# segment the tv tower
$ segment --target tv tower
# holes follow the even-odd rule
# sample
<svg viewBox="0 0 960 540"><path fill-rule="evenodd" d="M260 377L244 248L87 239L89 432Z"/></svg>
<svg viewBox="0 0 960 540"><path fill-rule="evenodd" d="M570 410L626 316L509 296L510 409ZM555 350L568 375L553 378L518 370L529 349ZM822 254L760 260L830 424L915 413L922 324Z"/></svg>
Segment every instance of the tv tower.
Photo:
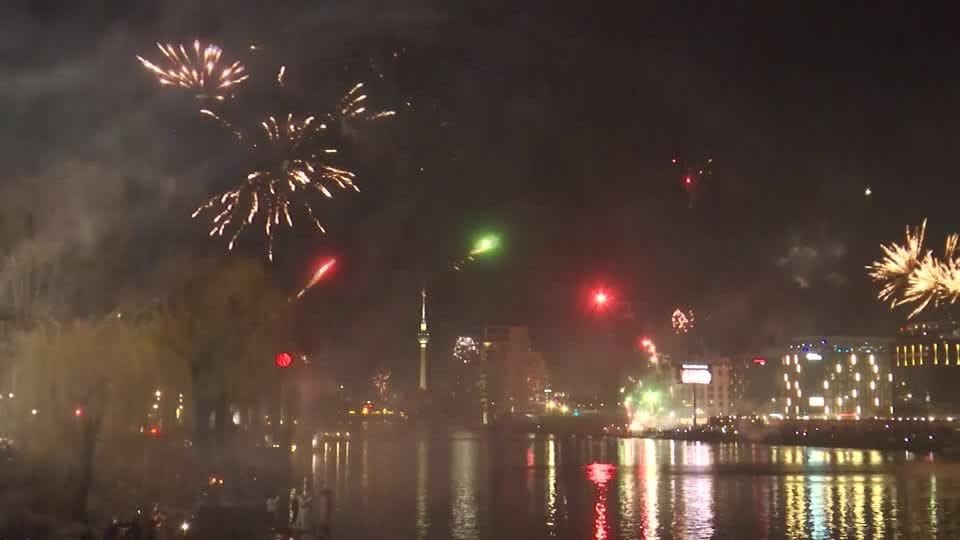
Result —
<svg viewBox="0 0 960 540"><path fill-rule="evenodd" d="M427 364L426 349L430 336L427 328L426 313L426 292L424 287L421 291L422 300L421 311L421 317L419 329L417 337L420 348L419 365L419 388L422 392L427 390Z"/></svg>

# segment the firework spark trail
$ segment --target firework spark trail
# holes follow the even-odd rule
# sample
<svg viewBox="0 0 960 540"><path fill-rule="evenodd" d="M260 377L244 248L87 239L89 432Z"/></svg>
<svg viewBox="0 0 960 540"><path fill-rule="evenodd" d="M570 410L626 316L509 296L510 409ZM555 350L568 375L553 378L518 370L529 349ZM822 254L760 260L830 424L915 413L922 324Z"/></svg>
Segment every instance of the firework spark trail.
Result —
<svg viewBox="0 0 960 540"><path fill-rule="evenodd" d="M890 303L891 309L904 302L901 295L908 286L911 276L920 265L922 260L928 258L928 254L923 254L923 245L925 233L926 219L920 226L913 230L908 226L905 233L905 242L901 244L893 243L880 246L884 254L883 259L874 263L868 267L870 277L882 286L877 296L879 300Z"/></svg>
<svg viewBox="0 0 960 540"><path fill-rule="evenodd" d="M316 270L311 278L305 286L295 295L294 300L300 298L309 290L315 286L324 278L328 271L330 271L336 263L336 258L331 258L326 261Z"/></svg>
<svg viewBox="0 0 960 540"><path fill-rule="evenodd" d="M677 334L685 334L693 327L695 320L693 311L684 312L678 308L671 315L672 326Z"/></svg>
<svg viewBox="0 0 960 540"><path fill-rule="evenodd" d="M222 102L235 87L249 79L245 66L238 60L225 67L221 64L222 50L219 46L212 44L202 46L200 40L195 40L192 47L188 48L182 44L175 45L156 43L165 58L166 66L161 67L141 56L136 56L145 69L153 73L162 85L172 85L196 91L198 98L211 98Z"/></svg>
<svg viewBox="0 0 960 540"><path fill-rule="evenodd" d="M298 119L291 112L286 118L271 116L253 126L241 116L249 112L245 107L231 113L210 106L200 109L201 115L211 118L248 146L258 163L238 186L209 198L193 211L192 218L207 213L211 218L209 236L228 236L227 250L232 250L240 234L250 225L262 219L269 260L273 261L273 242L278 228L295 226L294 213L302 212L317 231L326 232L312 205L312 193L332 198L334 189L359 191L353 172L329 161L338 149L322 144L321 137L327 133L328 125L338 120L372 120L393 116L395 111L370 111L363 83L356 83L338 102L332 113ZM198 98L211 98L220 103L232 95L233 88L250 78L240 60L226 67L221 64L222 50L214 44L203 46L198 39L192 47L157 44L167 63L161 67L143 57L137 56L143 66L155 75L162 85L173 85L195 90ZM287 88L287 67L281 65L276 75L277 88Z"/></svg>
<svg viewBox="0 0 960 540"><path fill-rule="evenodd" d="M378 391L380 393L381 399L385 399L386 394L391 376L392 372L388 369L380 369L371 379L374 386Z"/></svg>
<svg viewBox="0 0 960 540"><path fill-rule="evenodd" d="M650 362L656 365L659 361L659 358L656 347L652 340L648 338L643 338L640 342L641 348L647 352L650 356Z"/></svg>
<svg viewBox="0 0 960 540"><path fill-rule="evenodd" d="M908 318L912 318L931 306L935 307L945 304L953 304L960 300L960 255L957 250L960 245L960 235L952 234L947 237L942 258L938 258L930 250L923 251L926 220L914 230L907 226L905 243L899 244L880 245L885 257L868 267L870 277L882 286L877 298L890 303L891 309L901 305L913 304L913 310L908 314Z"/></svg>
<svg viewBox="0 0 960 540"><path fill-rule="evenodd" d="M915 304L913 311L907 317L912 318L930 306L936 307L945 303L954 304L960 296L960 288L956 285L960 284L960 260L956 255L958 235L949 235L945 244L944 256L941 261L931 253L925 253L908 277L901 296L896 305Z"/></svg>
<svg viewBox="0 0 960 540"><path fill-rule="evenodd" d="M366 106L366 102L368 95L362 92L364 85L363 81L354 85L343 97L340 102L339 113L341 117L348 119L354 119L373 120L388 117L395 115L395 111L390 110L375 112L370 112Z"/></svg>
<svg viewBox="0 0 960 540"><path fill-rule="evenodd" d="M325 198L333 198L332 188L359 190L354 182L355 175L350 171L327 163L327 157L337 152L336 148L318 147L317 139L326 129L326 125L315 121L313 115L300 121L291 113L284 118L269 117L259 124L262 144L253 144L252 149L265 153L268 161L272 163L271 167L258 169L248 174L245 181L238 187L213 197L198 207L192 214L194 218L209 211L213 214L209 236L223 236L228 229L233 231L227 249L232 249L240 233L262 216L265 235L268 241L268 259L273 259L273 242L277 228L281 226L293 227L295 223L292 210L302 209L316 229L325 232L315 213L309 197L309 193L319 193ZM216 114L206 113L215 118Z"/></svg>

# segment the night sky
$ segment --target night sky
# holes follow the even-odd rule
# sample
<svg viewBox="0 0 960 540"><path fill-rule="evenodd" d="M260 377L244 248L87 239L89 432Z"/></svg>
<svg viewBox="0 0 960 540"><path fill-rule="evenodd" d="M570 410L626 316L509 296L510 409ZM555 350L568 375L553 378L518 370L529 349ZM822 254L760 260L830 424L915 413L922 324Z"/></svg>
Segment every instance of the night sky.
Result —
<svg viewBox="0 0 960 540"><path fill-rule="evenodd" d="M706 347L717 354L750 354L802 334L890 334L904 317L877 303L863 267L879 256L879 242L901 239L903 227L929 217L932 246L958 227L953 217L960 188L954 179L960 88L957 35L949 17L922 8L889 10L867 2L823 3L633 3L364 1L82 2L12 2L0 10L0 150L4 215L45 206L50 258L80 249L102 254L108 262L92 272L70 276L93 289L74 310L81 315L105 308L97 298L134 285L165 256L223 250L188 214L199 201L230 184L244 162L217 132L201 125L190 98L158 87L133 58L161 41L214 39L239 57L252 42L263 46L250 65L289 65L298 107L325 106L357 76L367 76L372 60L386 76L371 86L371 100L400 112L396 119L357 134L346 156L358 175L361 193L341 193L323 207L328 236L300 232L280 238L270 275L280 287L296 291L317 257L341 255L339 271L304 302L306 339L319 357L349 377L366 377L378 364L412 380L419 284L428 283L437 361L454 336L496 322L527 324L561 383L601 366L612 335L646 333L669 342L669 314L677 305L694 309ZM619 329L615 316L599 317L586 308L589 288L602 284L632 304L636 319ZM506 244L498 255L455 274L448 267L483 230L500 231ZM692 210L673 159L713 159L712 174L700 180ZM260 237L245 235L236 256L263 256ZM15 234L5 233L3 251L21 249Z"/></svg>

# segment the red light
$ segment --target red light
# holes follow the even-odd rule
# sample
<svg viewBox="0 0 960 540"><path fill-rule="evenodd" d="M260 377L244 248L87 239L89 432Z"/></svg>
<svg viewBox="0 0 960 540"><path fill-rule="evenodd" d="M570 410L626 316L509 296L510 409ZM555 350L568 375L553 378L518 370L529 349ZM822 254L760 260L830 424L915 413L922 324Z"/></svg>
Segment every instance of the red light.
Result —
<svg viewBox="0 0 960 540"><path fill-rule="evenodd" d="M676 164L677 162L677 158L672 158L672 160L671 160L673 164Z"/></svg>
<svg viewBox="0 0 960 540"><path fill-rule="evenodd" d="M764 366L765 366L767 362L766 359L757 357L752 359L752 363L757 365Z"/></svg>
<svg viewBox="0 0 960 540"><path fill-rule="evenodd" d="M275 365L279 368L287 368L291 366L293 361L293 358L291 354L286 352L281 352L276 355L275 360Z"/></svg>
<svg viewBox="0 0 960 540"><path fill-rule="evenodd" d="M692 178L693 177L688 176L686 177L685 177L684 181L686 185L691 185L693 181Z"/></svg>
<svg viewBox="0 0 960 540"><path fill-rule="evenodd" d="M594 300L597 305L603 305L607 303L609 299L608 293L601 291L594 294Z"/></svg>
<svg viewBox="0 0 960 540"><path fill-rule="evenodd" d="M156 426L152 426L149 430L149 434L154 437L155 437L159 436L160 432L159 428Z"/></svg>
<svg viewBox="0 0 960 540"><path fill-rule="evenodd" d="M75 416L77 417L81 417L83 414L83 409L81 408L76 408L74 412Z"/></svg>
<svg viewBox="0 0 960 540"><path fill-rule="evenodd" d="M612 477L615 470L615 466L611 464L593 463L587 466L587 476L590 481L599 486L604 485L611 480Z"/></svg>

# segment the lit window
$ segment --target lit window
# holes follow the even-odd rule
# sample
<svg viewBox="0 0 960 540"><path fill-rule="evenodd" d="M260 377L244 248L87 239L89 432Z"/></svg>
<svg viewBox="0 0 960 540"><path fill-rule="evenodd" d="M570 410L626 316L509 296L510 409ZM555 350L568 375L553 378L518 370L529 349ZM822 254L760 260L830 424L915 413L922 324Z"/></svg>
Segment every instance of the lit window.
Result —
<svg viewBox="0 0 960 540"><path fill-rule="evenodd" d="M791 387L791 383L788 381L785 383L787 391L788 389L789 391Z"/></svg>
<svg viewBox="0 0 960 540"><path fill-rule="evenodd" d="M870 365L874 365L875 363L875 358L873 354L870 354L868 358L868 361Z"/></svg>
<svg viewBox="0 0 960 540"><path fill-rule="evenodd" d="M871 380L870 385L871 390L876 390L876 385L874 381L872 381Z"/></svg>
<svg viewBox="0 0 960 540"><path fill-rule="evenodd" d="M798 398L800 398L802 397L802 393L801 390L798 385L796 389L796 393Z"/></svg>
<svg viewBox="0 0 960 540"><path fill-rule="evenodd" d="M784 373L784 380L785 382L789 381L789 378L787 373Z"/></svg>
<svg viewBox="0 0 960 540"><path fill-rule="evenodd" d="M879 398L874 398L874 406L879 407Z"/></svg>
<svg viewBox="0 0 960 540"><path fill-rule="evenodd" d="M841 373L842 369L841 364L839 363L837 363L835 367L836 374L837 373Z"/></svg>
<svg viewBox="0 0 960 540"><path fill-rule="evenodd" d="M858 404L856 407L856 414L859 415L861 414L861 408Z"/></svg>
<svg viewBox="0 0 960 540"><path fill-rule="evenodd" d="M786 400L788 408L791 404L792 406L792 400L789 396Z"/></svg>
<svg viewBox="0 0 960 540"><path fill-rule="evenodd" d="M801 367L798 363L796 366L796 371L797 373L801 373Z"/></svg>
<svg viewBox="0 0 960 540"><path fill-rule="evenodd" d="M843 401L843 398L839 396L836 399L836 404L839 406L841 406Z"/></svg>
<svg viewBox="0 0 960 540"><path fill-rule="evenodd" d="M873 371L874 373L878 373L879 371L879 367L878 365L874 365L873 367Z"/></svg>
<svg viewBox="0 0 960 540"><path fill-rule="evenodd" d="M855 377L854 377L856 382L858 382L861 380L861 376L859 372L857 372L856 374L855 372Z"/></svg>
<svg viewBox="0 0 960 540"><path fill-rule="evenodd" d="M892 382L893 381L893 377L892 373L889 373L888 376L888 382Z"/></svg>
<svg viewBox="0 0 960 540"><path fill-rule="evenodd" d="M829 389L829 382L826 380L824 380L823 383L823 387L825 390Z"/></svg>
<svg viewBox="0 0 960 540"><path fill-rule="evenodd" d="M851 354L850 357L850 364L852 365L856 365L857 361L857 358L855 354Z"/></svg>
<svg viewBox="0 0 960 540"><path fill-rule="evenodd" d="M858 397L858 393L856 389L853 389L851 393L851 394L853 398L857 398Z"/></svg>

